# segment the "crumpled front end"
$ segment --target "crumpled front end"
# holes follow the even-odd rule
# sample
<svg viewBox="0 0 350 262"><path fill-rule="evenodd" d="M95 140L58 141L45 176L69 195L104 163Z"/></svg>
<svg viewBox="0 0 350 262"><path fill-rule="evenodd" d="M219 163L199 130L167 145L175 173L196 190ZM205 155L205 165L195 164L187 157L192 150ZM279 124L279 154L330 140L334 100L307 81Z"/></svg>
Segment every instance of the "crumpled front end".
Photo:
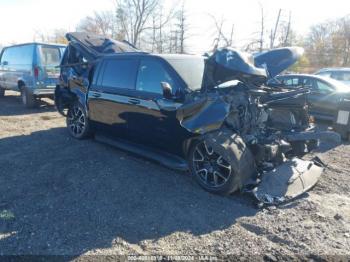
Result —
<svg viewBox="0 0 350 262"><path fill-rule="evenodd" d="M258 201L264 204L279 204L297 197L313 187L317 182L324 169L324 165L319 159L303 160L304 156L318 148L322 140L330 140L334 146L340 142L339 134L327 131L320 131L310 125L306 96L310 90L304 89L286 92L277 92L266 87L260 81L266 77L260 68L256 68L250 58L239 54L235 54L233 50L225 50L217 52L210 58L206 70L205 92L192 95L188 98L188 102L179 110L177 116L182 126L190 132L204 136L207 144L215 145L216 141L215 135L218 130L225 130L226 137L220 137L224 141L236 141L237 137L243 144L245 157L230 161L239 166L246 166L241 161L249 162L256 172L249 172L249 177L245 168L237 169L238 180L250 190ZM289 49L274 52L279 55L286 55L294 61L300 53L300 49ZM216 84L238 78L239 82L224 88L219 88ZM269 55L265 54L269 61L270 67L272 59ZM284 61L281 65L290 65L292 62ZM232 133L236 136L236 140L232 140ZM279 69L273 68L274 75ZM260 56L259 64L263 63ZM224 159L228 162L233 159Z"/></svg>

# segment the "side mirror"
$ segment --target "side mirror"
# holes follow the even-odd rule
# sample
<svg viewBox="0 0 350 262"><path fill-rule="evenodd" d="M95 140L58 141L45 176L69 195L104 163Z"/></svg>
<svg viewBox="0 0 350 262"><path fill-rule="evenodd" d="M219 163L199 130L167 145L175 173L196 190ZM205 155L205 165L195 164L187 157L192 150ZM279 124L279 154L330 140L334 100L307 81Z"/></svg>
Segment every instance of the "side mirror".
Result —
<svg viewBox="0 0 350 262"><path fill-rule="evenodd" d="M163 93L163 97L166 99L173 99L173 94L171 85L167 82L161 82L161 85Z"/></svg>
<svg viewBox="0 0 350 262"><path fill-rule="evenodd" d="M8 65L8 61L3 61L2 64L3 66L7 66Z"/></svg>

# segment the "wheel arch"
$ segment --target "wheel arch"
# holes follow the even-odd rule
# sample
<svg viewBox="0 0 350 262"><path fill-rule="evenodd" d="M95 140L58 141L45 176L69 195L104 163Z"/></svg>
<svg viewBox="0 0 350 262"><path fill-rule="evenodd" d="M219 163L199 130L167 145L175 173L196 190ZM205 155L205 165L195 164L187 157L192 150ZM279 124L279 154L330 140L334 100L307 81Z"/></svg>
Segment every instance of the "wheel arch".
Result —
<svg viewBox="0 0 350 262"><path fill-rule="evenodd" d="M187 159L190 150L194 143L204 138L202 137L204 136L195 136L190 138L189 138L183 142L182 147L183 154Z"/></svg>

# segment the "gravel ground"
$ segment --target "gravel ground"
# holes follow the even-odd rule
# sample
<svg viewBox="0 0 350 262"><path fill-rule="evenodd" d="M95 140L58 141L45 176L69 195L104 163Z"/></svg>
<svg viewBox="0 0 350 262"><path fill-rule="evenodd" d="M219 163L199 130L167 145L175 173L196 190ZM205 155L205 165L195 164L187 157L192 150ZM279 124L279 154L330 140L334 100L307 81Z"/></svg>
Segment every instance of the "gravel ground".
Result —
<svg viewBox="0 0 350 262"><path fill-rule="evenodd" d="M329 166L316 187L306 195L285 206L260 210L256 209L251 198L237 194L229 197L222 197L210 194L200 189L188 174L175 172L92 140L78 141L71 139L66 131L64 118L55 112L52 102L44 101L38 109L28 110L23 108L14 92L7 92L7 96L0 101L0 255L26 254L57 255L71 255L79 261L83 255L210 255L221 256L234 255L243 259L262 258L273 261L284 257L311 258L315 259L330 256L340 256L350 258L350 145L345 144L325 153L324 157Z"/></svg>

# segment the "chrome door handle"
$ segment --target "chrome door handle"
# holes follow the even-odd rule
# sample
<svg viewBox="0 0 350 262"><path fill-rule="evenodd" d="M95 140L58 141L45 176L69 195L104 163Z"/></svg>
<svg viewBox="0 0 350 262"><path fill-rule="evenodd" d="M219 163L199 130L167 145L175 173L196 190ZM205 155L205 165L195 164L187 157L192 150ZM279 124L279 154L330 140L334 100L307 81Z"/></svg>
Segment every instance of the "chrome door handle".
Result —
<svg viewBox="0 0 350 262"><path fill-rule="evenodd" d="M140 100L136 99L129 99L129 103L132 104L137 105L141 103Z"/></svg>

